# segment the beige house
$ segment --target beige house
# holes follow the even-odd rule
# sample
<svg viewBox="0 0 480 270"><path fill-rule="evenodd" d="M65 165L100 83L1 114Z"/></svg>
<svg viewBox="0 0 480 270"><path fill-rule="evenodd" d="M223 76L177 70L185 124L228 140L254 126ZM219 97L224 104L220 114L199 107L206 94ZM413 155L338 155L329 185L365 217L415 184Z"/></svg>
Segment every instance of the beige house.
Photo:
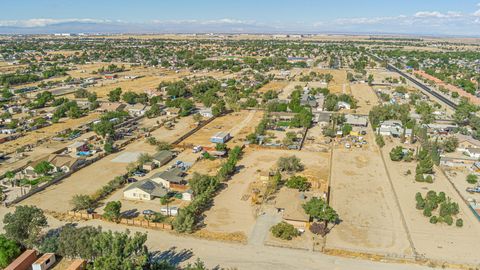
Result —
<svg viewBox="0 0 480 270"><path fill-rule="evenodd" d="M152 200L156 198L165 196L169 191L163 186L149 179L144 180L133 183L128 187L124 190L123 194L124 198L134 200Z"/></svg>
<svg viewBox="0 0 480 270"><path fill-rule="evenodd" d="M151 180L158 184L159 184L169 189L173 187L174 186L182 186L186 185L186 183L183 176L184 175L183 171L177 168L174 169L154 174L151 178Z"/></svg>
<svg viewBox="0 0 480 270"><path fill-rule="evenodd" d="M306 197L304 193L299 191L295 189L286 188L282 188L277 195L275 203L275 207L278 211L282 213L282 217L285 222L292 225L296 228L305 230L308 226L310 220L310 216L306 213L302 206L306 201Z"/></svg>

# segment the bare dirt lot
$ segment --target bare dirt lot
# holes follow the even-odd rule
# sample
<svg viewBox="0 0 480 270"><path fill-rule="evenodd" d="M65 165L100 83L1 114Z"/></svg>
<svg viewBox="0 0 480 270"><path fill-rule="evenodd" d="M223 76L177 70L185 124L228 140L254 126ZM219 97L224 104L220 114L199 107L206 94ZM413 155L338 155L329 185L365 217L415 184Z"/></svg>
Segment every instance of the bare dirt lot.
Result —
<svg viewBox="0 0 480 270"><path fill-rule="evenodd" d="M205 212L206 217L205 219L206 229L210 231L221 232L240 232L249 235L255 223L255 217L254 208L251 203L249 189L250 184L259 178L260 171L268 171L274 166L279 157L286 156L295 155L300 158L306 169L302 174L321 183L325 183L328 176L329 161L328 160L329 155L326 153L316 153L312 152L266 149L246 148L243 158L238 165L243 168L227 182L227 187L221 191L219 195L215 197L213 207L209 210Z"/></svg>
<svg viewBox="0 0 480 270"><path fill-rule="evenodd" d="M229 146L240 144L245 139L248 134L252 132L261 120L264 112L252 110L253 111L244 110L239 112L235 112L222 116L218 117L195 133L182 142L182 144L189 145L214 146L214 144L210 142L210 138L217 132L229 132L233 138L228 142Z"/></svg>
<svg viewBox="0 0 480 270"><path fill-rule="evenodd" d="M453 261L471 264L479 264L480 260L478 251L480 250L480 243L474 235L480 235L480 224L471 211L456 192L443 174L438 170L436 170L434 184L414 182L414 175L404 175L407 170L415 171L416 162L392 162L388 157L388 153L396 144L387 142L387 145L383 148L383 152L386 158L386 163L393 180L394 187L398 195L401 207L405 215L407 226L410 232L413 242L418 253L426 257L442 261ZM444 224L430 224L429 219L423 216L422 212L415 208L415 193L420 191L423 195L430 190L433 190L437 192L444 191L447 197L451 197L453 201L459 203L460 213L458 217L463 219L463 227L461 228Z"/></svg>
<svg viewBox="0 0 480 270"><path fill-rule="evenodd" d="M368 84L363 83L361 84L352 84L351 86L351 90L352 94L357 101L357 105L358 107L359 108L355 109L356 113L361 114L368 115L372 107L378 105L378 99L376 95L373 90Z"/></svg>
<svg viewBox="0 0 480 270"><path fill-rule="evenodd" d="M270 90L272 90L276 92L280 92L283 88L287 86L290 83L287 81L271 81L258 90L259 93L264 93Z"/></svg>
<svg viewBox="0 0 480 270"><path fill-rule="evenodd" d="M330 203L332 207L337 210L341 220L340 224L334 227L332 231L327 237L326 248L344 249L358 252L388 254L396 254L393 256L408 256L412 255L406 232L401 222L401 216L395 201L393 192L388 182L387 174L383 165L381 157L376 147L370 144L374 143L371 132L367 134L368 145L363 148L346 149L339 147L334 149L332 162Z"/></svg>

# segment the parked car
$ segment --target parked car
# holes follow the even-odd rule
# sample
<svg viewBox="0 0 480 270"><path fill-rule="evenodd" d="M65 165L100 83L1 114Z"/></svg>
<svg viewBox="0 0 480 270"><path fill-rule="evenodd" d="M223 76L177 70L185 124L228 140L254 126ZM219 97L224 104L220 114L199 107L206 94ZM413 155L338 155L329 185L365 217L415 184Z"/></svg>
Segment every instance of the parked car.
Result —
<svg viewBox="0 0 480 270"><path fill-rule="evenodd" d="M146 209L148 210L145 210L141 213L144 215L154 215L156 212L152 210Z"/></svg>
<svg viewBox="0 0 480 270"><path fill-rule="evenodd" d="M137 179L132 177L131 177L127 179L127 183L132 183L137 182Z"/></svg>
<svg viewBox="0 0 480 270"><path fill-rule="evenodd" d="M141 171L137 171L133 172L133 175L138 177L142 177L145 176L145 172Z"/></svg>

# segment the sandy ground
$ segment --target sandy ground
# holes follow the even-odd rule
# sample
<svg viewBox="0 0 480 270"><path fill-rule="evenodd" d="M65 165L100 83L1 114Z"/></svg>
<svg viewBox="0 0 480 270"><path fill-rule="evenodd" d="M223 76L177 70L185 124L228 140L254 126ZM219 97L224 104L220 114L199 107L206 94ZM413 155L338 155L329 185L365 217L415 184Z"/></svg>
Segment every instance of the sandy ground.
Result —
<svg viewBox="0 0 480 270"><path fill-rule="evenodd" d="M292 270L296 269L315 270L387 270L427 270L432 268L424 266L405 264L393 264L337 257L309 251L297 250L273 247L245 245L205 240L185 236L181 236L167 232L126 226L119 224L104 222L97 220L81 221L78 226L102 226L104 230L123 231L128 228L131 233L139 232L148 233L147 247L152 251L160 251L165 258L171 262L182 265L192 263L198 258L204 261L209 268L219 267L232 268L242 270ZM49 217L48 221L51 228L57 228L65 223ZM0 207L0 216L3 216L14 208ZM2 227L0 225L0 232L3 232Z"/></svg>
<svg viewBox="0 0 480 270"><path fill-rule="evenodd" d="M279 92L290 83L286 82L288 81L272 81L265 85L261 88L257 90L260 93L264 93L270 90L272 90L276 92Z"/></svg>
<svg viewBox="0 0 480 270"><path fill-rule="evenodd" d="M20 137L15 140L4 143L0 145L0 151L8 152L13 151L18 148L25 145L34 143L39 140L55 136L59 132L69 128L73 130L74 129L87 123L99 118L99 113L91 113L84 117L76 119L65 119L60 122L28 133L24 136Z"/></svg>
<svg viewBox="0 0 480 270"><path fill-rule="evenodd" d="M252 182L259 178L259 171L267 171L272 168L280 156L286 156L295 155L300 158L307 169L300 174L304 175L311 179L319 181L325 180L328 176L328 154L324 153L305 152L281 150L259 150L250 148L246 148L244 156L237 166L244 167L240 172L236 174L227 182L227 186L220 194L215 197L213 207L209 210L205 212L206 217L205 222L207 230L219 232L242 232L249 236L255 222L254 208L252 207L250 199L249 186Z"/></svg>
<svg viewBox="0 0 480 270"><path fill-rule="evenodd" d="M377 148L371 145L374 141L370 132L366 135L369 145L363 148L346 149L341 146L334 149L333 155L331 177L331 194L330 199L331 205L339 214L341 223L333 228L332 232L327 237L326 247L331 248L338 248L361 252L387 254L394 256L412 255L406 232L402 225L400 212L394 201L394 195L388 182L387 175Z"/></svg>
<svg viewBox="0 0 480 270"><path fill-rule="evenodd" d="M396 144L388 143L383 150L390 175L392 176L394 187L398 195L401 207L405 215L407 225L418 253L427 257L439 260L451 260L465 263L476 264L480 263L479 253L480 247L480 243L474 235L480 235L480 224L471 211L462 200L442 173L436 169L435 180L433 184L415 182L413 175L404 176L407 170L415 171L415 162L410 163L400 162L393 162L388 157L388 153ZM433 190L438 192L443 191L446 195L459 204L460 210L458 217L463 219L465 225L461 228L442 224L430 224L428 218L424 217L422 213L415 208L415 196L416 192L420 192L424 195L428 190Z"/></svg>
<svg viewBox="0 0 480 270"><path fill-rule="evenodd" d="M182 142L182 144L191 145L213 146L215 145L208 140L217 132L229 132L233 138L228 142L228 146L238 145L245 139L248 134L252 132L261 120L263 116L263 111L247 110L238 112L234 112L224 116L218 117Z"/></svg>
<svg viewBox="0 0 480 270"><path fill-rule="evenodd" d="M285 86L281 92L280 91L278 99L288 99L291 94L295 89L296 86L298 85L302 87L303 90L303 87L308 83L302 82L291 82L286 86Z"/></svg>
<svg viewBox="0 0 480 270"><path fill-rule="evenodd" d="M123 174L126 170L127 163L117 163L111 161L126 152L143 152L151 154L155 153L155 147L148 144L144 139L141 139L129 145L121 151L108 156L77 172L57 184L50 187L45 190L34 195L23 201L21 204L26 205L36 205L43 209L61 212L67 211L71 209L70 201L73 195L78 194L92 194L116 176ZM193 123L192 117L180 119L173 130L168 130L164 128L159 128L151 134L158 139L169 142L173 141L180 136L190 130Z"/></svg>
<svg viewBox="0 0 480 270"><path fill-rule="evenodd" d="M372 88L367 84L361 83L363 84L352 84L351 87L351 91L354 97L358 102L357 103L358 107L359 108L355 109L356 113L361 114L368 115L372 107L378 105L378 99Z"/></svg>

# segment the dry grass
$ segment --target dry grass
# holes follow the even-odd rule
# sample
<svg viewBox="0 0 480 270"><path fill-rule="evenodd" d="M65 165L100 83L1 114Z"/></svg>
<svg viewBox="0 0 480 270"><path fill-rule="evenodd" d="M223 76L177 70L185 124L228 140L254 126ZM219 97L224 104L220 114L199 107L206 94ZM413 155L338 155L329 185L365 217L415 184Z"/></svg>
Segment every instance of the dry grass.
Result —
<svg viewBox="0 0 480 270"><path fill-rule="evenodd" d="M279 92L289 84L289 82L285 81L271 81L258 90L259 93L264 93L270 90L272 90L276 92Z"/></svg>

